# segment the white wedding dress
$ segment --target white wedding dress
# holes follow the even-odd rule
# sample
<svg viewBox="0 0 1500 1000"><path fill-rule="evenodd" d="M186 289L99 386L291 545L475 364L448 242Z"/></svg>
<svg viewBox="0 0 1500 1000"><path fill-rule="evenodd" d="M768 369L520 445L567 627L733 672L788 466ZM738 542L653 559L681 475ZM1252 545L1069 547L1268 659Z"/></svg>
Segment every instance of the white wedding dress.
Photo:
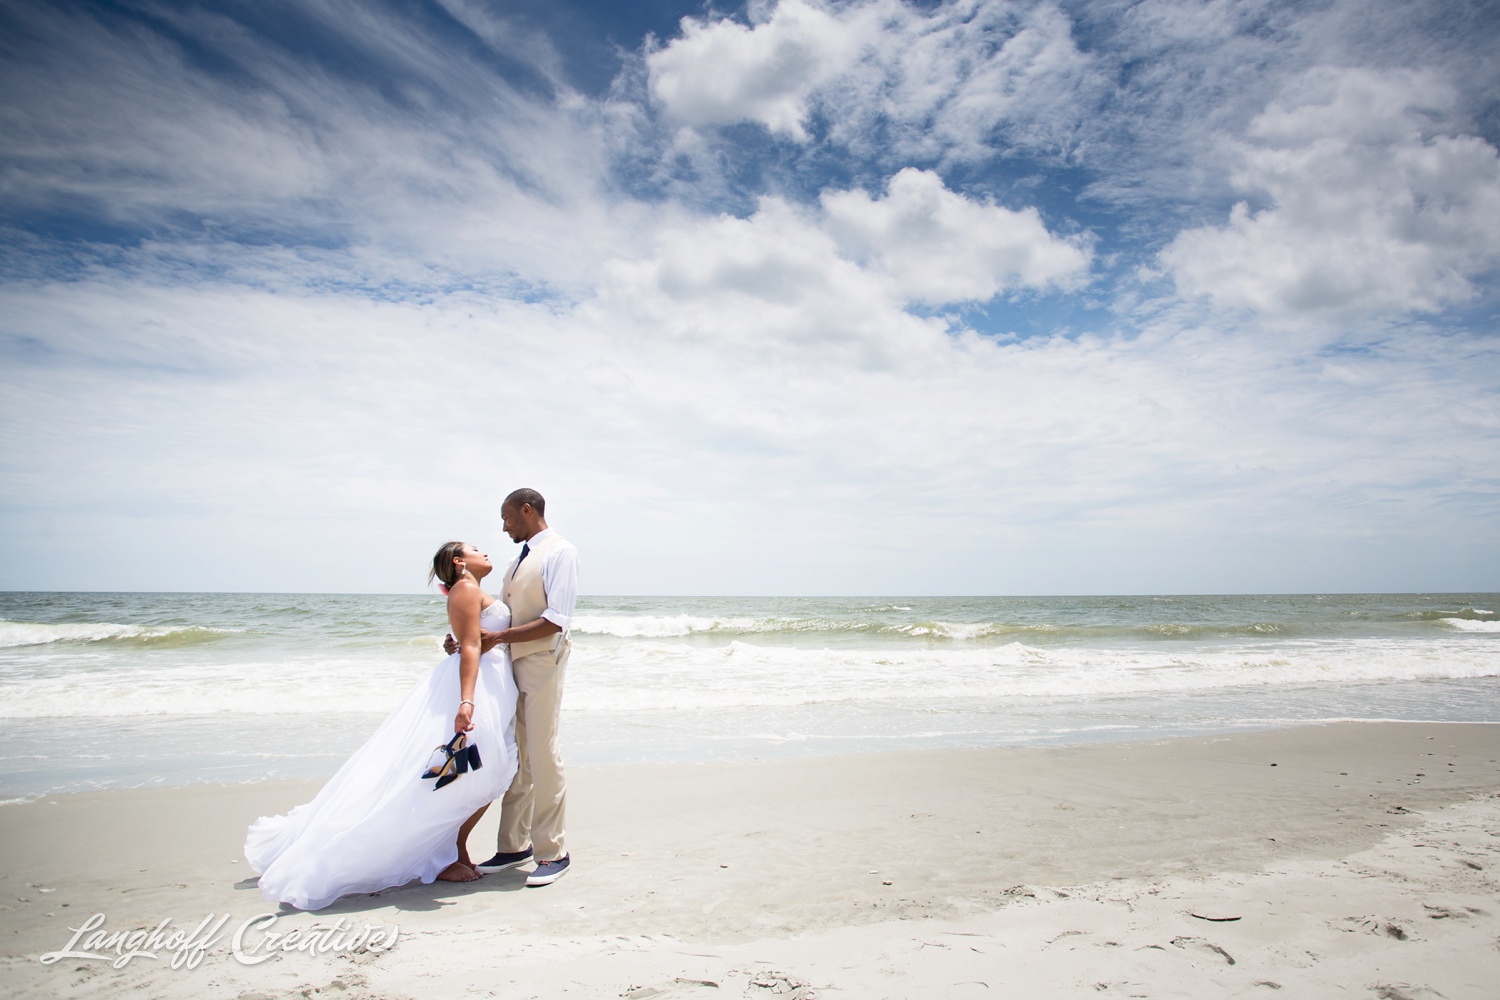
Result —
<svg viewBox="0 0 1500 1000"><path fill-rule="evenodd" d="M468 734L470 746L478 746L483 766L436 790L434 779L421 779L435 748L453 738L453 721L461 700L458 654L448 656L416 686L311 801L282 816L260 818L250 826L244 853L267 900L316 910L347 894L374 892L418 879L427 884L457 859L456 837L463 820L504 794L518 770L515 725L517 692L505 646L481 656L474 694L473 730ZM498 599L481 613L481 628L491 632L509 627L509 611Z"/></svg>

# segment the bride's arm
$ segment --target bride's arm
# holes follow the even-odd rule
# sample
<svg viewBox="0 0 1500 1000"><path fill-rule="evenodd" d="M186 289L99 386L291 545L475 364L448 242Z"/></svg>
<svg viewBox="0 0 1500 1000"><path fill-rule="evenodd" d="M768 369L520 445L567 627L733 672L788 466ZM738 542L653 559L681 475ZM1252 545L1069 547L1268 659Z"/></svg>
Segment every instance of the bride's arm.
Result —
<svg viewBox="0 0 1500 1000"><path fill-rule="evenodd" d="M464 580L456 583L449 593L447 605L451 629L457 640L460 657L459 671L462 702L455 718L455 733L472 730L473 701L481 651L480 624L482 593L479 587L470 581Z"/></svg>

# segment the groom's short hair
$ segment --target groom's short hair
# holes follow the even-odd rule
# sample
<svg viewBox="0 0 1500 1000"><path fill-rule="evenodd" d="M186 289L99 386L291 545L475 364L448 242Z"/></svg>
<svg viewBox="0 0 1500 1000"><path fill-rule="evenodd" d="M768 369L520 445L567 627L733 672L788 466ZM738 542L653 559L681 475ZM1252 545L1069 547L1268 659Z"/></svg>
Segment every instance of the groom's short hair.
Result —
<svg viewBox="0 0 1500 1000"><path fill-rule="evenodd" d="M519 509L521 505L529 505L540 516L545 517L545 500L540 493L533 489L527 488L523 488L512 491L505 499L502 505L502 509L507 508Z"/></svg>

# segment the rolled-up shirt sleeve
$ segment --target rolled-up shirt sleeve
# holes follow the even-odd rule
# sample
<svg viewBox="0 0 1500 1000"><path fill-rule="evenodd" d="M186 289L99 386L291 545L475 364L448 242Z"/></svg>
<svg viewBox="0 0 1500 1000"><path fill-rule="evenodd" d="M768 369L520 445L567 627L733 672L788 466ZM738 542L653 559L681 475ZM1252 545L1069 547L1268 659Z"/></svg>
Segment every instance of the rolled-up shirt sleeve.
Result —
<svg viewBox="0 0 1500 1000"><path fill-rule="evenodd" d="M547 599L547 607L540 617L554 623L565 633L569 631L576 604L578 583L578 552L572 545L564 543L555 547L546 557L541 568L542 580Z"/></svg>

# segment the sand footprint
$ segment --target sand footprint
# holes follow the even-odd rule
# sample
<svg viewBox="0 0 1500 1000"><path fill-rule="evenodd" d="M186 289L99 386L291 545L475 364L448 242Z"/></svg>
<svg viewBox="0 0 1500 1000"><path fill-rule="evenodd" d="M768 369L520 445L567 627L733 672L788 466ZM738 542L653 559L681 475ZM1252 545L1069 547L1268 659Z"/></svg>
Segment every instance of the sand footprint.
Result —
<svg viewBox="0 0 1500 1000"><path fill-rule="evenodd" d="M719 983L708 980L678 977L664 984L629 987L622 995L627 1000L653 1000L660 997L683 996L701 989L718 989Z"/></svg>
<svg viewBox="0 0 1500 1000"><path fill-rule="evenodd" d="M1432 1000L1445 996L1439 992L1429 987L1402 983L1378 983L1368 987L1379 1000Z"/></svg>
<svg viewBox="0 0 1500 1000"><path fill-rule="evenodd" d="M1327 925L1334 929L1349 933L1367 933L1384 936L1401 941L1410 940L1414 935L1400 921L1373 916L1352 916L1327 921Z"/></svg>
<svg viewBox="0 0 1500 1000"><path fill-rule="evenodd" d="M1190 936L1180 936L1172 939L1171 944L1183 950L1195 951L1207 955L1212 955L1230 965L1235 965L1236 961L1226 950L1204 939Z"/></svg>
<svg viewBox="0 0 1500 1000"><path fill-rule="evenodd" d="M1053 945L1060 941L1070 938L1087 936L1089 932L1076 930L1068 930L1060 933L1044 942L1044 948Z"/></svg>
<svg viewBox="0 0 1500 1000"><path fill-rule="evenodd" d="M788 1000L816 1000L816 993L810 985L804 981L776 972L763 972L752 976L749 993L761 993L786 996Z"/></svg>

